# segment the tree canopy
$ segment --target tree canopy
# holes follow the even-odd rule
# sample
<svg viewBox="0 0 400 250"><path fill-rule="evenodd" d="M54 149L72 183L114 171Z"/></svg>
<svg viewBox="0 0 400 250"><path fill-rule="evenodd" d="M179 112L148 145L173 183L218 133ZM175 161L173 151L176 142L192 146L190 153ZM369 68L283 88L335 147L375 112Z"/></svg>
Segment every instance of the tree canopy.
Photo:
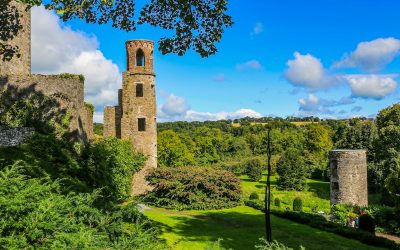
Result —
<svg viewBox="0 0 400 250"><path fill-rule="evenodd" d="M6 0L0 2L0 58L3 60L10 60L14 55L18 55L18 47L9 43L18 33L21 28L20 20L21 14L12 2L14 1L25 4L29 10L32 6L44 4L48 10L55 10L62 20L66 21L78 18L86 21L86 23L99 24L105 24L109 23L115 28L130 32L136 30L137 26L145 24L171 31L171 35L159 39L159 49L163 54L174 53L180 55L184 55L187 50L192 49L196 51L201 57L207 57L216 53L217 51L216 43L221 40L224 29L233 25L232 17L227 14L227 0L198 0L194 1L178 0L148 0L140 11L136 10L135 0L51 0L47 1L37 0Z"/></svg>

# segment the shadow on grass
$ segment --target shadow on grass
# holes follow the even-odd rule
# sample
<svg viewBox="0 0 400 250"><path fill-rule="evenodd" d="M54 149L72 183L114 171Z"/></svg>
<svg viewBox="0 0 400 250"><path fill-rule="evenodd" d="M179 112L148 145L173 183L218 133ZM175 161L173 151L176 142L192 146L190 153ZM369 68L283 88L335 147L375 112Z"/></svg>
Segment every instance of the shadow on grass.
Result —
<svg viewBox="0 0 400 250"><path fill-rule="evenodd" d="M221 238L222 240L219 245L225 249L253 249L259 238L263 236L263 222L264 214L255 214L255 215L237 212L224 212L218 213L212 212L196 216L172 216L172 218L178 222L173 228L166 225L157 223L161 227L167 231L172 232L184 238L185 241L194 242L204 242L207 246L209 242L214 242ZM174 243L179 244L179 241Z"/></svg>
<svg viewBox="0 0 400 250"><path fill-rule="evenodd" d="M307 184L309 188L308 191L312 192L317 195L317 197L324 199L330 199L330 184L327 182L308 182Z"/></svg>

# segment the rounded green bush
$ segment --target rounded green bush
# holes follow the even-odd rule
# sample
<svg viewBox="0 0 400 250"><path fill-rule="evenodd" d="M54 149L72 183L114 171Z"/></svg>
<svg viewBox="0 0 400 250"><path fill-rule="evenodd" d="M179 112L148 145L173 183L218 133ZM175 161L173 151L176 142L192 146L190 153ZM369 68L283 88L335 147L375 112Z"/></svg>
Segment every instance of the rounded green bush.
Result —
<svg viewBox="0 0 400 250"><path fill-rule="evenodd" d="M374 220L371 215L367 214L362 214L359 218L359 229L365 231L366 231L373 234L375 233L375 224Z"/></svg>
<svg viewBox="0 0 400 250"><path fill-rule="evenodd" d="M281 203L280 199L279 198L275 198L274 203L274 204L276 207L280 207Z"/></svg>
<svg viewBox="0 0 400 250"><path fill-rule="evenodd" d="M154 188L144 199L151 205L172 209L183 210L191 209L196 210L218 209L234 207L240 204L241 192L240 179L235 175L228 171L217 169L201 167L176 167L172 168L159 168L152 170L146 178L147 180Z"/></svg>
<svg viewBox="0 0 400 250"><path fill-rule="evenodd" d="M254 192L250 194L249 199L252 200L259 200L259 195L255 192Z"/></svg>
<svg viewBox="0 0 400 250"><path fill-rule="evenodd" d="M296 197L293 202L293 211L301 212L302 210L302 199L300 197Z"/></svg>

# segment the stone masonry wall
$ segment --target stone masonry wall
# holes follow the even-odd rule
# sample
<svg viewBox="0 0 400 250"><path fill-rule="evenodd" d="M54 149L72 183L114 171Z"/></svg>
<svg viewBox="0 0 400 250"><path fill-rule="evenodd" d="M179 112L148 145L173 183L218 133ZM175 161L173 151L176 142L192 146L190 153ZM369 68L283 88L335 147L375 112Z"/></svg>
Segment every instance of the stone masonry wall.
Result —
<svg viewBox="0 0 400 250"><path fill-rule="evenodd" d="M157 136L156 113L155 79L154 75L144 75L140 74L131 75L127 73L124 75L123 86L123 111L121 123L121 139L130 139L136 151L142 152L149 157L144 167L134 176L133 181L132 194L137 195L142 194L152 189L145 180L149 170L157 167ZM138 118L146 118L146 131L138 131ZM136 83L143 83L143 97L136 97Z"/></svg>
<svg viewBox="0 0 400 250"><path fill-rule="evenodd" d="M74 133L76 139L85 141L91 139L93 135L93 126L92 115L89 115L84 104L84 83L80 76L65 74L63 75L11 75L0 77L0 89L9 86L13 86L18 89L31 88L36 92L47 96L54 97L60 104L60 108L66 110L69 115L71 115L70 127L70 131Z"/></svg>
<svg viewBox="0 0 400 250"><path fill-rule="evenodd" d="M368 206L367 168L366 150L332 150L329 155L331 175L331 205L340 203L345 204L350 204L362 206Z"/></svg>
<svg viewBox="0 0 400 250"><path fill-rule="evenodd" d="M12 0L11 5L16 6L18 12L20 16L20 24L22 25L23 29L18 32L17 37L7 43L14 46L18 46L20 57L14 56L11 61L7 62L0 60L0 75L29 75L31 72L31 31L31 16L30 11L26 11L25 5Z"/></svg>
<svg viewBox="0 0 400 250"><path fill-rule="evenodd" d="M23 127L10 127L0 126L0 147L7 147L16 146L20 144L21 142L25 140L34 133L34 129L33 128Z"/></svg>

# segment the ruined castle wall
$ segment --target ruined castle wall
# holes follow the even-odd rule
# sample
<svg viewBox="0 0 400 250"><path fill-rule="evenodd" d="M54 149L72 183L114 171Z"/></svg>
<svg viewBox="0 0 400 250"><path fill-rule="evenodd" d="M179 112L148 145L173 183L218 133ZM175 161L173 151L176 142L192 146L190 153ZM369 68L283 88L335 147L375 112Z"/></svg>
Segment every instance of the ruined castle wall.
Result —
<svg viewBox="0 0 400 250"><path fill-rule="evenodd" d="M332 150L329 155L331 175L331 204L350 204L362 206L368 206L367 170L366 150Z"/></svg>
<svg viewBox="0 0 400 250"><path fill-rule="evenodd" d="M104 126L103 131L103 135L105 138L112 137L121 138L121 108L118 106L106 106L104 109L104 120L103 122Z"/></svg>
<svg viewBox="0 0 400 250"><path fill-rule="evenodd" d="M51 97L54 97L59 102L61 110L66 110L67 114L71 116L70 125L70 130L75 136L79 140L85 141L93 137L93 126L92 115L88 113L84 104L84 83L82 78L78 75L63 74L65 75L11 75L0 77L0 88L11 86L21 90L24 89L32 89L32 91Z"/></svg>
<svg viewBox="0 0 400 250"><path fill-rule="evenodd" d="M17 35L13 40L7 42L7 44L14 46L18 46L20 57L14 56L11 61L5 61L0 60L0 75L29 75L31 72L31 31L31 16L30 11L26 11L25 5L21 3L17 3L16 1L12 1L10 6L15 6L20 18L20 23L22 26L24 28L20 30Z"/></svg>

